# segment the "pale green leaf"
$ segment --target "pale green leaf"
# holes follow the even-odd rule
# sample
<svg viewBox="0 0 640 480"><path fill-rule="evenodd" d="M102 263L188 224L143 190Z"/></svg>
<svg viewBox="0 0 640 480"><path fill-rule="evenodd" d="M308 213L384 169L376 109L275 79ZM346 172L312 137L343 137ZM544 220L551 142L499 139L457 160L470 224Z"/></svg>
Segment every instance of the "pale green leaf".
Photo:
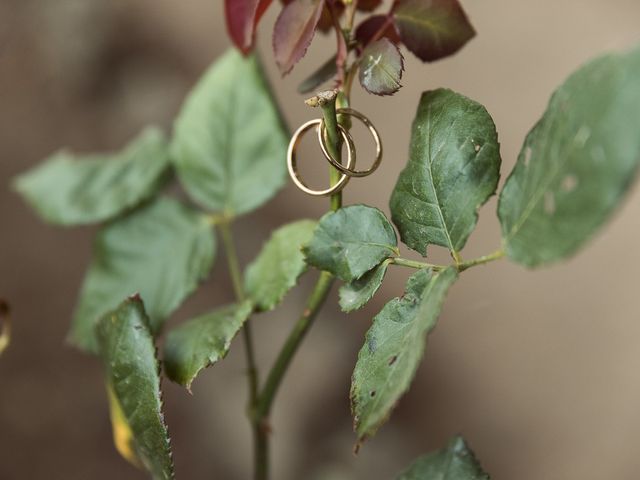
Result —
<svg viewBox="0 0 640 480"><path fill-rule="evenodd" d="M245 274L245 289L248 296L253 302L257 310L266 311L271 310L280 303L288 291L295 286L300 275L306 270L307 266L301 249L311 238L318 222L310 220L302 220L281 227L275 231L266 243L257 257L248 267Z"/></svg>
<svg viewBox="0 0 640 480"><path fill-rule="evenodd" d="M386 271L391 260L385 260L379 265L356 280L343 285L339 290L339 303L343 311L350 312L363 307L366 303L370 301L382 284Z"/></svg>
<svg viewBox="0 0 640 480"><path fill-rule="evenodd" d="M396 480L490 480L489 475L482 470L482 468L472 452L466 444L462 437L456 436L449 443L447 447L431 453L419 458L406 470L396 477Z"/></svg>
<svg viewBox="0 0 640 480"><path fill-rule="evenodd" d="M127 459L135 463L139 461L149 471L153 478L165 480L173 478L173 465L169 438L162 410L159 369L153 337L149 328L149 321L140 297L136 296L123 301L114 311L109 312L97 323L96 330L100 356L103 361L112 410L112 415L115 420L114 428L120 428L121 438L127 442L119 445Z"/></svg>
<svg viewBox="0 0 640 480"><path fill-rule="evenodd" d="M413 125L409 162L401 173L390 200L392 219L398 228L403 242L424 256L430 243L443 246L454 252L462 249L477 222L477 210L495 192L499 177L500 159L499 146L495 125L483 105L450 90L441 89L423 93Z"/></svg>
<svg viewBox="0 0 640 480"><path fill-rule="evenodd" d="M498 211L507 255L514 261L527 266L535 266L565 258L579 249L610 216L628 190L640 163L640 48L630 53L607 55L589 63L572 75L553 95L544 115L527 137L515 167L501 194Z"/></svg>
<svg viewBox="0 0 640 480"><path fill-rule="evenodd" d="M325 214L321 219L310 243L303 248L307 263L319 269L328 271L345 281L349 282L357 279L387 258L398 254L396 235L391 224L380 210L364 205L353 205Z"/></svg>
<svg viewBox="0 0 640 480"><path fill-rule="evenodd" d="M359 79L362 86L370 93L378 95L390 95L398 91L401 87L400 82L404 68L404 59L397 45L386 38L381 38L367 46L362 53L359 63Z"/></svg>
<svg viewBox="0 0 640 480"><path fill-rule="evenodd" d="M164 349L164 362L167 375L170 379L184 386L189 390L193 381L200 371L225 357L230 347L231 342L252 312L252 305L250 301L246 301L238 305L231 305L197 317L179 326L168 334Z"/></svg>
<svg viewBox="0 0 640 480"><path fill-rule="evenodd" d="M391 300L373 320L373 323L366 336L366 342L360 351L352 379L351 394L351 402L355 428L360 442L373 435L386 420L401 396L408 390L423 355L427 334L434 328L448 290L457 278L458 274L454 267L449 267L437 274L428 269L420 270L409 279L404 296Z"/></svg>
<svg viewBox="0 0 640 480"><path fill-rule="evenodd" d="M175 124L174 136L171 147L171 155L181 182L191 197L198 203L209 210L231 216L246 213L255 209L270 199L284 184L286 172L286 153L288 142L288 135L283 125L260 65L254 57L245 58L237 51L231 50L222 57L207 71L186 100Z"/></svg>
<svg viewBox="0 0 640 480"><path fill-rule="evenodd" d="M110 154L76 155L64 151L53 155L42 164L18 177L15 182L15 188L29 203L45 221L60 225L71 225L88 224L107 220L140 203L154 194L162 183L169 166L167 142L161 132L154 128L149 128L144 131L120 152Z"/></svg>
<svg viewBox="0 0 640 480"><path fill-rule="evenodd" d="M94 248L94 256L84 281L70 336L73 343L86 350L95 351L94 324L105 312L114 308L122 298L138 292L146 302L152 333L157 333L166 319L207 275L213 263L215 251L215 239L210 226L204 216L172 199L160 198L153 203L105 227L98 235Z"/></svg>

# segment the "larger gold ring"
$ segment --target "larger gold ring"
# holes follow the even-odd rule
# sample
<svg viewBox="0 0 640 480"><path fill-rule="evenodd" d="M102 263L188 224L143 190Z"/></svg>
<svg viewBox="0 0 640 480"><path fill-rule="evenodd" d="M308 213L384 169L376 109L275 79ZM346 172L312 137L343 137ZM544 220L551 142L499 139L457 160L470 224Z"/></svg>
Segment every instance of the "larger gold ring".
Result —
<svg viewBox="0 0 640 480"><path fill-rule="evenodd" d="M367 170L353 170L351 166L344 166L333 158L326 147L327 136L326 125L322 119L318 130L318 138L323 154L333 167L340 171L341 173L350 177L364 177L373 173L379 166L382 160L383 152L382 144L380 136L378 132L369 119L359 112L350 108L341 108L336 110L336 114L342 114L352 116L360 120L369 130L376 144L376 157L371 167Z"/></svg>
<svg viewBox="0 0 640 480"><path fill-rule="evenodd" d="M322 123L322 119L313 119L300 126L293 135L289 144L287 155L287 163L289 174L297 187L307 194L314 196L328 196L340 192L347 184L350 179L350 177L343 173L337 183L329 188L324 190L314 190L308 187L302 180L299 175L297 167L296 149L303 135L309 130L315 126L319 130ZM355 148L352 137L346 129L339 125L339 131L343 139L347 146L347 168L352 169L355 165L356 159Z"/></svg>

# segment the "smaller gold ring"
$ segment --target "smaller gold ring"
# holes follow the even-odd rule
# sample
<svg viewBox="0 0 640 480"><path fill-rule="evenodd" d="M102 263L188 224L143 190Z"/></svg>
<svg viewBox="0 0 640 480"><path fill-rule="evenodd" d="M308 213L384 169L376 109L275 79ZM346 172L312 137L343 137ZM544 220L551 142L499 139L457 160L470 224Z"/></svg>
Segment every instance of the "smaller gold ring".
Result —
<svg viewBox="0 0 640 480"><path fill-rule="evenodd" d="M287 155L287 164L290 177L298 188L309 195L316 196L328 196L340 192L346 185L351 178L343 173L337 183L329 188L324 190L314 190L308 187L301 179L298 172L297 165L296 149L303 135L309 130L315 126L319 130L322 123L322 119L313 119L300 126L293 135L289 144ZM347 130L343 127L339 125L339 130L342 137L347 146L347 168L352 169L355 165L356 157L353 139Z"/></svg>
<svg viewBox="0 0 640 480"><path fill-rule="evenodd" d="M350 108L341 108L336 110L336 114L342 114L352 116L360 120L369 130L376 144L376 158L371 167L367 170L354 170L349 165L345 166L333 158L328 151L326 144L326 125L322 119L318 130L318 138L323 154L332 166L345 175L352 177L364 177L373 173L379 166L382 160L383 152L382 144L380 136L378 132L369 119L359 112Z"/></svg>

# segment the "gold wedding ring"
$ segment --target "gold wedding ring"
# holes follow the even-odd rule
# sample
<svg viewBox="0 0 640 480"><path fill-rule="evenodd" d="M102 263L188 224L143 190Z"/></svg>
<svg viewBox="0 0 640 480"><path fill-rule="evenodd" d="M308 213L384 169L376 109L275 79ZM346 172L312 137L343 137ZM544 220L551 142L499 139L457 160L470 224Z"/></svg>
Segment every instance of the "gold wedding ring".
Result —
<svg viewBox="0 0 640 480"><path fill-rule="evenodd" d="M371 167L367 170L354 170L349 163L345 166L331 156L326 146L327 136L326 126L324 120L320 120L320 124L317 130L318 138L323 154L333 167L340 171L344 175L351 177L364 177L373 173L379 166L382 160L383 152L382 144L380 136L378 132L369 119L359 112L350 108L341 108L336 110L336 113L355 117L363 123L369 130L376 144L376 157Z"/></svg>
<svg viewBox="0 0 640 480"><path fill-rule="evenodd" d="M351 177L343 172L338 182L334 185L324 190L314 190L307 186L302 180L298 172L297 163L296 150L303 135L315 126L319 132L323 124L323 120L319 119L314 119L305 123L296 130L289 144L287 155L287 164L289 173L293 181L299 189L308 194L314 196L329 196L341 191L346 185ZM351 173L356 161L356 155L355 148L352 137L346 129L340 125L338 125L339 132L347 146L347 162L346 169ZM326 148L321 141L321 146L325 155ZM346 168L337 162L342 168ZM334 161L330 162L335 166Z"/></svg>

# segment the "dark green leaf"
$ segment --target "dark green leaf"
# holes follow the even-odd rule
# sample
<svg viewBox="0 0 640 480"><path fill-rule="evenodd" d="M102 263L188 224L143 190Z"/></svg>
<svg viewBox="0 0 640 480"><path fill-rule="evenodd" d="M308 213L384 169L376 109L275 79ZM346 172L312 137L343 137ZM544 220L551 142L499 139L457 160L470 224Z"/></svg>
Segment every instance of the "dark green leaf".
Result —
<svg viewBox="0 0 640 480"><path fill-rule="evenodd" d="M397 46L387 38L381 38L368 46L363 52L360 59L359 78L361 85L370 93L378 95L390 95L399 90L401 86L400 82L404 68L404 61L401 53Z"/></svg>
<svg viewBox="0 0 640 480"><path fill-rule="evenodd" d="M74 225L95 223L109 219L151 197L157 190L169 165L166 140L160 131L154 128L148 128L128 145L125 149L118 153L77 156L67 152L58 152L39 166L18 177L15 182L15 187L44 220L58 225Z"/></svg>
<svg viewBox="0 0 640 480"><path fill-rule="evenodd" d="M301 249L311 238L318 222L310 220L302 220L284 226L275 231L258 256L247 268L245 276L245 291L258 310L265 311L272 310L284 297L289 290L296 285L298 278L307 268Z"/></svg>
<svg viewBox="0 0 640 480"><path fill-rule="evenodd" d="M468 447L462 437L456 436L451 440L446 448L431 453L419 458L406 470L399 475L395 480L490 480L489 475L484 472L473 453Z"/></svg>
<svg viewBox="0 0 640 480"><path fill-rule="evenodd" d="M565 258L578 250L610 216L631 184L640 162L640 48L630 53L605 56L591 62L573 74L553 96L543 117L528 135L515 167L501 194L498 210L507 254L512 260L527 266L535 266Z"/></svg>
<svg viewBox="0 0 640 480"><path fill-rule="evenodd" d="M364 205L352 205L324 215L321 219L311 241L303 250L306 257L307 263L319 269L328 271L345 281L349 282L357 279L387 258L398 254L396 235L391 224L380 210Z"/></svg>
<svg viewBox="0 0 640 480"><path fill-rule="evenodd" d="M172 380L184 386L190 391L192 382L201 370L224 358L229 350L231 342L252 312L252 305L250 301L246 301L238 305L231 305L197 317L172 330L167 337L164 350L164 360L167 376Z"/></svg>
<svg viewBox="0 0 640 480"><path fill-rule="evenodd" d="M423 93L413 125L409 162L400 175L390 201L392 218L399 230L402 240L411 248L425 256L428 244L442 245L455 253L463 247L477 222L477 210L495 191L499 177L500 161L499 146L495 126L490 116L482 105L450 90L440 89Z"/></svg>
<svg viewBox="0 0 640 480"><path fill-rule="evenodd" d="M374 434L386 420L399 399L408 390L423 355L427 334L434 328L447 292L458 276L457 270L453 267L449 267L436 275L427 269L420 270L409 279L404 296L390 301L374 319L372 326L367 333L365 344L360 351L352 379L351 400L355 428L359 441L363 441Z"/></svg>
<svg viewBox="0 0 640 480"><path fill-rule="evenodd" d="M156 356L156 350L149 327L149 321L140 298L136 296L126 300L115 310L106 314L97 324L96 329L100 355L103 361L107 383L109 387L112 405L121 415L130 434L130 444L136 455L129 460L139 459L144 466L152 475L154 479L173 479L173 466L169 438L162 411L162 400L160 387L159 366Z"/></svg>
<svg viewBox="0 0 640 480"><path fill-rule="evenodd" d="M350 312L358 309L364 306L375 294L382 284L386 271L391 260L386 260L372 270L363 275L361 278L350 283L344 284L339 290L339 302L343 311Z"/></svg>
<svg viewBox="0 0 640 480"><path fill-rule="evenodd" d="M172 159L176 166L180 180L191 197L202 206L215 212L231 215L240 215L256 209L270 199L284 184L286 172L286 151L288 143L288 135L284 127L258 61L252 57L245 59L236 51L230 51L214 64L203 77L187 99L176 121L174 136L171 147Z"/></svg>
<svg viewBox="0 0 640 480"><path fill-rule="evenodd" d="M336 54L314 72L298 86L298 92L302 94L308 93L314 90L322 84L333 78L337 74L336 58Z"/></svg>
<svg viewBox="0 0 640 480"><path fill-rule="evenodd" d="M215 251L215 238L206 217L171 199L161 198L155 202L104 228L98 235L94 249L94 257L84 281L70 336L73 343L86 350L95 351L94 323L106 312L114 308L123 297L139 292L147 303L147 310L151 319L150 327L154 334L159 331L164 321L196 287L199 281L207 275L213 263Z"/></svg>
<svg viewBox="0 0 640 480"><path fill-rule="evenodd" d="M431 62L454 54L471 39L475 36L475 32L458 0L397 0L394 4L393 11L395 22L399 31L400 37L407 48L423 61Z"/></svg>

